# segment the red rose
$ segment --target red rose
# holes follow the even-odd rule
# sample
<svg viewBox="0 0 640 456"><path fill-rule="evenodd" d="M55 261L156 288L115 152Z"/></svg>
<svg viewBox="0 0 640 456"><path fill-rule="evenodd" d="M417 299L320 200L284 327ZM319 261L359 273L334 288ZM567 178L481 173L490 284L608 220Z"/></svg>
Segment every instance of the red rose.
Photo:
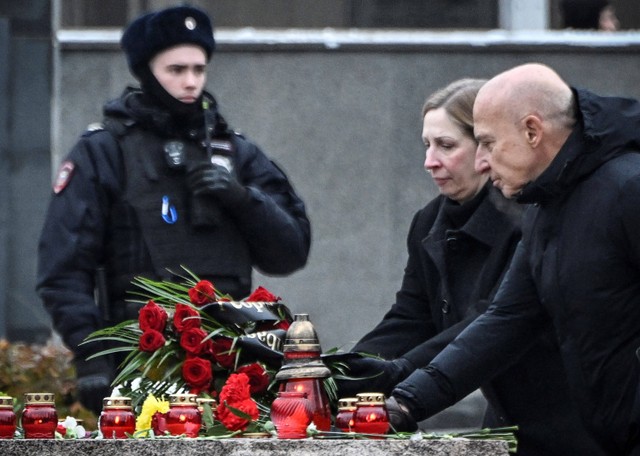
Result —
<svg viewBox="0 0 640 456"><path fill-rule="evenodd" d="M201 319L199 314L197 310L188 305L182 304L176 304L175 311L173 319L173 324L177 332L182 332L187 329L194 328L199 328L201 324Z"/></svg>
<svg viewBox="0 0 640 456"><path fill-rule="evenodd" d="M261 286L257 287L246 300L248 302L278 302L281 298L276 296L266 289Z"/></svg>
<svg viewBox="0 0 640 456"><path fill-rule="evenodd" d="M233 341L230 339L218 337L213 339L212 340L213 357L218 364L222 367L227 369L231 369L235 365L236 359L236 351L232 350Z"/></svg>
<svg viewBox="0 0 640 456"><path fill-rule="evenodd" d="M200 307L208 303L215 302L216 300L216 295L214 285L210 281L202 280L197 283L193 288L189 289L188 293L190 298L191 303L199 307Z"/></svg>
<svg viewBox="0 0 640 456"><path fill-rule="evenodd" d="M228 429L232 431L239 430L244 430L250 421L234 414L230 407L237 409L250 416L254 420L259 417L258 408L256 402L251 399L250 394L249 377L243 373L235 373L230 375L222 389L219 396L219 404L216 411L216 417Z"/></svg>
<svg viewBox="0 0 640 456"><path fill-rule="evenodd" d="M194 389L206 389L210 384L213 379L213 374L210 362L202 358L196 357L185 359L182 368L182 376L187 384Z"/></svg>
<svg viewBox="0 0 640 456"><path fill-rule="evenodd" d="M141 351L148 352L153 352L157 350L163 346L166 341L162 333L158 331L152 329L148 329L140 336L139 343L139 347Z"/></svg>
<svg viewBox="0 0 640 456"><path fill-rule="evenodd" d="M265 391L268 387L270 382L270 378L263 367L257 363L243 366L237 369L236 373L243 373L247 375L249 379L250 391L251 394L259 394Z"/></svg>
<svg viewBox="0 0 640 456"><path fill-rule="evenodd" d="M142 331L146 331L150 329L162 332L165 328L168 319L168 315L166 311L152 300L150 300L139 310L139 326Z"/></svg>
<svg viewBox="0 0 640 456"><path fill-rule="evenodd" d="M203 342L207 335L205 331L200 328L190 328L183 331L183 332L180 338L180 345L188 354L199 355L205 353L210 346L210 344Z"/></svg>

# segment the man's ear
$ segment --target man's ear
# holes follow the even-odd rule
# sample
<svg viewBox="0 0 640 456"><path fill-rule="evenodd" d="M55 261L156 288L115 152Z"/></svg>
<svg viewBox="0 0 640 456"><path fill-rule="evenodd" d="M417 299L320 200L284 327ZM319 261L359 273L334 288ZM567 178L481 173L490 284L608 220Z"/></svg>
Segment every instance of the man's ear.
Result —
<svg viewBox="0 0 640 456"><path fill-rule="evenodd" d="M537 115L530 114L523 119L524 131L526 138L527 143L533 148L537 147L542 139L543 133L543 125L541 120Z"/></svg>

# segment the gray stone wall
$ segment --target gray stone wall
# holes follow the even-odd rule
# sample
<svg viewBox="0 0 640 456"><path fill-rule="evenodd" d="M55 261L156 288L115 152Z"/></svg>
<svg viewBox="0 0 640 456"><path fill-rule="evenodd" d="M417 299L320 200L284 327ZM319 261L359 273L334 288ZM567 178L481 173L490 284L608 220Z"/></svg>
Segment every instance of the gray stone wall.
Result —
<svg viewBox="0 0 640 456"><path fill-rule="evenodd" d="M413 214L435 196L436 189L424 171L420 111L426 95L460 77L489 77L514 65L535 60L550 65L572 84L593 89L598 92L640 98L640 37L633 35L626 44L607 44L600 39L595 45L559 45L553 43L513 42L456 43L454 34L448 43L431 41L418 45L373 45L374 38L357 45L297 45L290 40L279 44L263 45L226 41L223 35L210 67L208 88L217 96L221 111L233 127L244 133L285 169L298 192L305 200L312 225L313 243L307 267L285 279L255 275L255 285L263 285L284 299L294 313L308 313L317 329L324 349L338 346L347 349L385 314L399 288L406 259L405 237ZM115 45L89 46L62 46L56 77L53 123L54 164L72 145L88 123L100 120L100 107L105 99L117 96L127 83L133 83L123 57Z"/></svg>

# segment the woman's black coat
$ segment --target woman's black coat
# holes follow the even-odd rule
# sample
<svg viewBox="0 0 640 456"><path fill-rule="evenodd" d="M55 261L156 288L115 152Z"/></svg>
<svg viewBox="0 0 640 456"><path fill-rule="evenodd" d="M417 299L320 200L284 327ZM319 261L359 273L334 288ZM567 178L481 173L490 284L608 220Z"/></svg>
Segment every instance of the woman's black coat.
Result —
<svg viewBox="0 0 640 456"><path fill-rule="evenodd" d="M449 215L455 212L455 203L442 196L436 198L414 216L407 241L409 256L401 289L397 294L395 303L377 327L360 340L352 350L377 354L387 359L406 358L416 367L426 366L443 348L488 307L507 268L521 235L520 226L522 206L507 200L489 184L479 195L475 211L459 229L454 229ZM543 336L516 364L481 388L490 405L483 425L491 427L518 425L519 455L564 456L570 454L599 454L579 422L577 413L570 402L558 349L551 336Z"/></svg>

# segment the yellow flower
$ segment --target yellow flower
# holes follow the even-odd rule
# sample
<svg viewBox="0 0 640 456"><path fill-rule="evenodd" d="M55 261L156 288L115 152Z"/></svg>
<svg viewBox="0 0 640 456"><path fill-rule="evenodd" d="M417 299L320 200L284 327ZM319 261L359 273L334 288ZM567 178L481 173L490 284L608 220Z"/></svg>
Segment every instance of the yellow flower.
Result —
<svg viewBox="0 0 640 456"><path fill-rule="evenodd" d="M136 432L147 430L151 429L152 418L157 412L164 413L168 412L169 408L169 401L158 399L152 394L149 395L144 402L140 413L136 420Z"/></svg>

